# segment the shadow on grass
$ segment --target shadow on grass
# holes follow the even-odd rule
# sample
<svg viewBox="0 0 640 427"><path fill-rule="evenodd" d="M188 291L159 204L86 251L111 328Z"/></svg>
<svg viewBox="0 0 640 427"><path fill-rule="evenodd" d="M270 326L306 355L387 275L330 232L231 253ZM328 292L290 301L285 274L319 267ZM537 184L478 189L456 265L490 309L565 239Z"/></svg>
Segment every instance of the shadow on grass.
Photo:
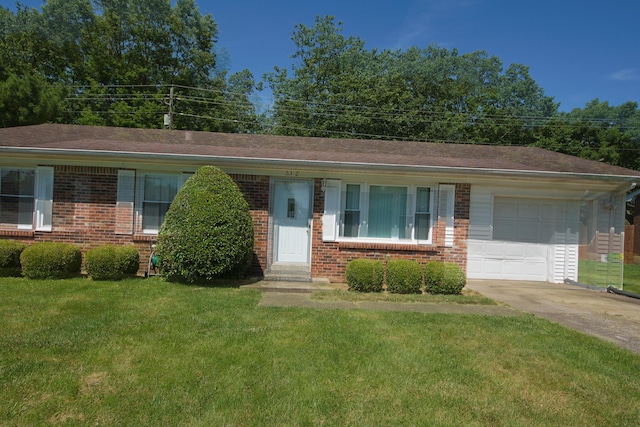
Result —
<svg viewBox="0 0 640 427"><path fill-rule="evenodd" d="M242 286L260 282L264 278L256 276L250 276L252 277L238 278L220 278L208 280L203 279L192 282L188 282L179 278L169 277L161 277L168 282L179 284L186 286L191 286L213 288L238 288Z"/></svg>

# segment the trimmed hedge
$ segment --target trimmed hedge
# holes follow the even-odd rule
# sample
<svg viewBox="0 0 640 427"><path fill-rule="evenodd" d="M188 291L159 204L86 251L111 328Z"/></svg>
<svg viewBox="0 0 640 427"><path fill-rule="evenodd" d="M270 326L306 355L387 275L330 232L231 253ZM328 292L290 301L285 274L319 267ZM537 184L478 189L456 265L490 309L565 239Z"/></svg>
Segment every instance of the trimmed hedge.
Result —
<svg viewBox="0 0 640 427"><path fill-rule="evenodd" d="M423 273L422 268L418 262L414 260L407 260L399 259L388 261L386 269L386 281L387 291L391 293L406 294L421 293L422 281Z"/></svg>
<svg viewBox="0 0 640 427"><path fill-rule="evenodd" d="M32 279L56 279L72 277L80 273L82 258L81 249L75 245L66 243L40 242L42 243L36 243L24 249L20 257L22 269L22 274L26 277Z"/></svg>
<svg viewBox="0 0 640 427"><path fill-rule="evenodd" d="M460 294L466 283L466 278L464 272L458 264L448 262L434 261L427 264L425 271L425 289L428 293L435 294Z"/></svg>
<svg viewBox="0 0 640 427"><path fill-rule="evenodd" d="M181 188L172 202L158 236L157 251L162 272L172 279L194 283L222 277L238 277L244 275L252 260L254 240L253 224L249 206L240 190L231 177L218 168L211 166L206 166L199 169Z"/></svg>
<svg viewBox="0 0 640 427"><path fill-rule="evenodd" d="M381 292L383 287L384 268L381 261L366 259L355 259L348 263L346 270L346 278L349 290L352 290L362 292Z"/></svg>
<svg viewBox="0 0 640 427"><path fill-rule="evenodd" d="M0 277L21 276L21 270L20 255L26 247L26 245L20 242L11 240L0 240Z"/></svg>
<svg viewBox="0 0 640 427"><path fill-rule="evenodd" d="M88 276L95 280L120 280L126 277L135 275L139 268L139 253L134 246L103 245L89 250L85 255L85 268Z"/></svg>

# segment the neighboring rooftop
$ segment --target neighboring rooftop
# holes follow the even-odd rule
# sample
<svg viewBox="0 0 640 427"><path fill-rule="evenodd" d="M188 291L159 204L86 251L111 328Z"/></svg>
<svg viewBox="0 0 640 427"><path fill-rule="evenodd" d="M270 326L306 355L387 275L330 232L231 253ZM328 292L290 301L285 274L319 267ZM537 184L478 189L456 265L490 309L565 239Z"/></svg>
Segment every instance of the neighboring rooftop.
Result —
<svg viewBox="0 0 640 427"><path fill-rule="evenodd" d="M370 140L223 133L188 131L87 126L58 124L44 124L0 129L0 151L18 149L34 149L91 153L138 153L151 153L172 156L200 156L216 158L270 160L309 161L342 164L378 165L453 168L491 170L543 172L617 176L635 178L640 176L640 172L533 147Z"/></svg>

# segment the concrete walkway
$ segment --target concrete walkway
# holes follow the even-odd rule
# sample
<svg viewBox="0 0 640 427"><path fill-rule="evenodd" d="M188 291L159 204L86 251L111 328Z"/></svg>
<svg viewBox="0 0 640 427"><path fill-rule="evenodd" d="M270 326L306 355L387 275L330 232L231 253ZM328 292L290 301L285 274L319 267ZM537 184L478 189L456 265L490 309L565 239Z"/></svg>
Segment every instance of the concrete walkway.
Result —
<svg viewBox="0 0 640 427"><path fill-rule="evenodd" d="M482 280L468 280L467 287L487 297L506 304L512 307L561 324L576 330L614 343L640 355L640 300L624 296L608 293L603 290L592 290L573 285L531 282Z"/></svg>
<svg viewBox="0 0 640 427"><path fill-rule="evenodd" d="M451 304L372 302L352 302L311 299L311 292L319 290L346 289L344 285L321 283L261 282L244 287L263 290L260 306L281 307L301 307L327 309L354 309L440 313L474 314L508 316L518 316L526 312L561 324L581 332L589 334L616 344L640 355L640 300L603 291L586 289L579 286L538 282L503 281L487 280L469 280L466 287L505 305L490 306Z"/></svg>

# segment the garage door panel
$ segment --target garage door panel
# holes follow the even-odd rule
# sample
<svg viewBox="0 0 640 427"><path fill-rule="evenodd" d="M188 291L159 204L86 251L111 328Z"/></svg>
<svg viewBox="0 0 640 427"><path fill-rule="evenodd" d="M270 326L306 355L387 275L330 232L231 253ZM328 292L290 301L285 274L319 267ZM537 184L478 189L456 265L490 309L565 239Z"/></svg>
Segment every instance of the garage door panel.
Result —
<svg viewBox="0 0 640 427"><path fill-rule="evenodd" d="M505 202L499 205L494 205L494 218L511 220L517 216L517 204Z"/></svg>
<svg viewBox="0 0 640 427"><path fill-rule="evenodd" d="M579 221L579 207L578 203L551 200L507 198L494 197L492 222L493 228L493 240L483 240L481 244L470 243L468 247L469 253L468 270L471 278L489 278L515 280L534 280L538 281L563 280L568 271L575 271L577 261L568 261L565 252L572 250L572 246L577 240L577 230L568 232L567 224L573 224Z"/></svg>
<svg viewBox="0 0 640 427"><path fill-rule="evenodd" d="M483 265L482 272L489 275L489 277L494 277L503 273L503 261L494 259L486 259Z"/></svg>
<svg viewBox="0 0 640 427"><path fill-rule="evenodd" d="M518 242L528 242L535 243L539 242L540 236L539 225L537 222L527 221L519 224L515 229L510 240Z"/></svg>
<svg viewBox="0 0 640 427"><path fill-rule="evenodd" d="M505 255L505 247L504 242L487 242L484 248L484 254L487 258L502 259Z"/></svg>
<svg viewBox="0 0 640 427"><path fill-rule="evenodd" d="M520 220L525 220L530 219L537 223L539 216L539 208L536 204L527 203L525 204L518 204L517 213L517 218Z"/></svg>
<svg viewBox="0 0 640 427"><path fill-rule="evenodd" d="M525 250L524 258L534 260L547 260L549 253L549 249L547 245L533 244L529 245L526 245Z"/></svg>

